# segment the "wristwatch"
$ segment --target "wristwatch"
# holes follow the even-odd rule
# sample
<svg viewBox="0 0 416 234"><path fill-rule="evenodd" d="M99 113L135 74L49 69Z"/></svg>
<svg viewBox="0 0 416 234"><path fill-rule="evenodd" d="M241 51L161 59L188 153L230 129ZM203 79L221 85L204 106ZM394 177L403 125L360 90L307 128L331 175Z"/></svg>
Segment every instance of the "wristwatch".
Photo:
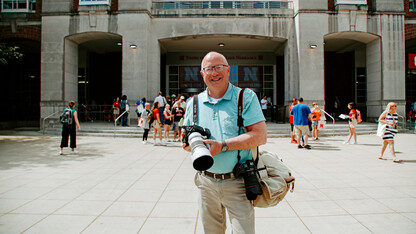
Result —
<svg viewBox="0 0 416 234"><path fill-rule="evenodd" d="M228 147L226 144L225 140L223 141L222 142L222 147L221 152L225 152L228 151L229 148Z"/></svg>

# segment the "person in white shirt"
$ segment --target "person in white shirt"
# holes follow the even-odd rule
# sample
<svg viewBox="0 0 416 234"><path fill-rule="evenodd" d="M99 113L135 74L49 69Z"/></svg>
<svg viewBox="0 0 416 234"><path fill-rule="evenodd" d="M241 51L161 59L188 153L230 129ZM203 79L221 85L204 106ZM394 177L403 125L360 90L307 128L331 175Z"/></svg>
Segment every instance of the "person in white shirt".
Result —
<svg viewBox="0 0 416 234"><path fill-rule="evenodd" d="M161 123L163 126L164 122L164 118L163 114L162 114L165 108L165 106L167 103L166 99L163 95L162 97L162 93L161 91L157 94L159 95L155 98L154 103L158 102L160 104L159 109L159 113L161 113L160 120L161 118Z"/></svg>
<svg viewBox="0 0 416 234"><path fill-rule="evenodd" d="M261 108L264 116L267 121L267 106L269 102L268 103L267 96L264 96L262 100L261 101Z"/></svg>

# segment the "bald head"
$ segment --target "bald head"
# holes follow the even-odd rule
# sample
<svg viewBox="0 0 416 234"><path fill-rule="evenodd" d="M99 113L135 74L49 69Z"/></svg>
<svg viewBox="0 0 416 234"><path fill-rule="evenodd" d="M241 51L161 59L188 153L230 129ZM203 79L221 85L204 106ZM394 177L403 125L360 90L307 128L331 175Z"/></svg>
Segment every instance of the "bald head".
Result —
<svg viewBox="0 0 416 234"><path fill-rule="evenodd" d="M208 61L216 59L218 60L218 59L222 60L223 63L222 64L228 65L228 63L224 55L221 54L217 52L213 51L212 51L208 53L204 56L204 57L201 64L201 68L204 68L205 66L206 61Z"/></svg>

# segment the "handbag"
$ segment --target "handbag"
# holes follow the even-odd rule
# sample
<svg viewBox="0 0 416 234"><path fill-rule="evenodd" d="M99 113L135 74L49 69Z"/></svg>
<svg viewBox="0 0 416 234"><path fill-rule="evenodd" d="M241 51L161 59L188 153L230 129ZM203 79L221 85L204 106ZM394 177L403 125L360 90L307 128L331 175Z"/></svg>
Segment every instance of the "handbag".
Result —
<svg viewBox="0 0 416 234"><path fill-rule="evenodd" d="M139 121L139 122L138 126L141 127L143 127L144 120L142 117Z"/></svg>
<svg viewBox="0 0 416 234"><path fill-rule="evenodd" d="M381 138L384 136L386 130L387 124L383 124L379 122L378 124L377 133L376 135Z"/></svg>
<svg viewBox="0 0 416 234"><path fill-rule="evenodd" d="M275 206L281 201L282 201L288 192L289 191L293 192L294 188L295 179L292 175L290 170L276 154L265 150L261 150L258 155L257 159L257 165L260 185L263 192L263 195L258 195L257 199L252 202L255 207L266 208ZM252 158L256 161L256 157Z"/></svg>
<svg viewBox="0 0 416 234"><path fill-rule="evenodd" d="M260 186L262 190L262 194L257 196L257 198L253 201L253 205L257 207L264 208L276 206L279 202L283 200L291 186L291 192L293 192L295 179L292 175L290 170L277 155L277 154L264 150L259 151L257 147L251 149L253 160L257 168L257 175L259 179ZM245 87L239 91L237 101L238 108L237 111L238 116L237 125L246 132L247 130L243 125L243 120L242 113L244 109L244 102L243 96Z"/></svg>

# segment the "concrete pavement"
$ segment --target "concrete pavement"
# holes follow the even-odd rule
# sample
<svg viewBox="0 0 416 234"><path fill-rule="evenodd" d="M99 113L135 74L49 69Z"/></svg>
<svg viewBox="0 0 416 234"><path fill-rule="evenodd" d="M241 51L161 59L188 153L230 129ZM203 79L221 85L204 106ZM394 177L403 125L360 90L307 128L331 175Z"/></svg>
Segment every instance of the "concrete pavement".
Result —
<svg viewBox="0 0 416 234"><path fill-rule="evenodd" d="M141 144L141 139L127 138L77 137L79 155L70 155L68 148L63 156L58 156L60 136L38 136L18 136L4 135L0 137L0 233L186 233L202 233L197 204L197 191L193 182L194 172L189 155L176 144L171 143L166 147ZM272 138L261 148L277 152L292 169L296 178L295 191L287 195L285 200L274 208L256 209L256 233L416 233L416 134L399 134L396 138L397 157L405 160L400 164L392 162L389 152L385 154L389 160L377 160L382 140L373 135L358 135L359 145L343 145L346 136L323 137L318 141L311 141L312 150L299 149L286 138Z"/></svg>

